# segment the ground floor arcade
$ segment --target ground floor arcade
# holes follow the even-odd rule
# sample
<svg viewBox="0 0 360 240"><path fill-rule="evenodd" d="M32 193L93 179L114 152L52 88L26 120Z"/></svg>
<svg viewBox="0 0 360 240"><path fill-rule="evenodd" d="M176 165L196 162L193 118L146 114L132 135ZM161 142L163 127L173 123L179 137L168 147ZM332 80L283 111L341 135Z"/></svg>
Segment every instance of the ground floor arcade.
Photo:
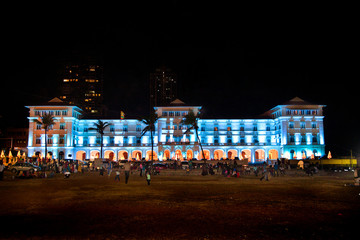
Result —
<svg viewBox="0 0 360 240"><path fill-rule="evenodd" d="M166 160L170 159L177 160L186 160L194 158L199 159L215 159L215 160L240 158L241 159L246 159L250 162L257 162L281 158L294 159L302 159L321 156L325 154L323 146L250 146L203 146L203 155L199 145L160 145L154 146L153 159L156 160ZM103 149L103 156L104 158L116 161L121 160L139 160L143 159L147 160L151 159L151 147L147 146L117 147L105 147ZM100 147L48 147L48 151L52 158L57 159L73 159L82 160L89 159L91 160L100 157ZM28 147L29 156L45 157L44 153L45 151L44 147Z"/></svg>
<svg viewBox="0 0 360 240"><path fill-rule="evenodd" d="M154 147L153 158L155 160L166 160L170 159L177 160L186 160L194 158L199 159L205 158L209 160L212 159L218 160L223 159L233 159L237 158L242 159L246 159L250 162L255 162L280 158L282 153L280 147L276 146L244 146L240 147L224 146L203 146L204 157L199 146L197 145L161 145ZM147 160L151 159L151 147L103 147L103 157L114 161L131 159L132 160L139 160L143 159ZM91 160L100 157L100 147L87 147L57 148L49 147L48 151L53 158L58 159L73 159L82 160L89 159ZM44 148L33 147L28 149L29 151L29 156L33 156L44 157Z"/></svg>

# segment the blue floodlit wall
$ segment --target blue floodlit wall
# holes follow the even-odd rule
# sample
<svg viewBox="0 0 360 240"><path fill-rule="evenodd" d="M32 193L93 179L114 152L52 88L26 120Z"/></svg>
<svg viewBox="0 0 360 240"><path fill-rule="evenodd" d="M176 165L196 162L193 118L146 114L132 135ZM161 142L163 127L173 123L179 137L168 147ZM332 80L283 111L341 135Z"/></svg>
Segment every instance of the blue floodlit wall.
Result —
<svg viewBox="0 0 360 240"><path fill-rule="evenodd" d="M205 157L209 159L244 158L251 162L258 162L270 159L284 158L293 159L299 159L311 157L319 157L325 155L325 147L322 105L289 104L276 106L262 119L198 119L199 138L204 149ZM73 106L44 106L30 106L28 155L33 156L41 153L43 158L45 142L48 141L48 150L54 158L77 159L91 159L99 157L100 145L100 137L95 130L91 130L97 120L80 118L81 109ZM184 134L187 128L180 122L190 109L197 113L201 111L201 107L191 106L171 106L169 107L157 107L156 110L159 117L154 135L154 158L158 160L200 158L200 149L194 131L189 134ZM103 141L103 156L114 160L150 158L151 150L150 132L141 137L141 132L146 126L136 119L102 119L112 125L106 129ZM34 119L38 119L44 111L53 113L56 123L48 133L49 138L45 139L44 131L34 123Z"/></svg>

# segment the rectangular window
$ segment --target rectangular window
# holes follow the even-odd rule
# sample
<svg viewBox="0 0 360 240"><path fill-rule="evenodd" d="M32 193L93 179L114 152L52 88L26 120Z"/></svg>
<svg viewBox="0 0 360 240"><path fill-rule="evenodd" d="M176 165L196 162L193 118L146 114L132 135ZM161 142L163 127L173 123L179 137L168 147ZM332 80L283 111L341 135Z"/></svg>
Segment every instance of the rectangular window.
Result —
<svg viewBox="0 0 360 240"><path fill-rule="evenodd" d="M65 123L60 123L60 130L64 130L66 125Z"/></svg>

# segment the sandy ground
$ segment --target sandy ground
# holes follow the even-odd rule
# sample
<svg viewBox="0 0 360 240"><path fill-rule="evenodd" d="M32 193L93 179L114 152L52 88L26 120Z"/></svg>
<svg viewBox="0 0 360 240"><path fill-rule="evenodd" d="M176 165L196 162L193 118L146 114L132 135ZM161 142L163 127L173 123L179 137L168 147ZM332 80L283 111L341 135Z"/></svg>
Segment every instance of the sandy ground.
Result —
<svg viewBox="0 0 360 240"><path fill-rule="evenodd" d="M126 185L123 174L120 182L114 180L114 172L111 177L101 176L96 172L81 174L73 174L69 179L65 179L60 174L51 179L11 179L8 172L4 181L0 182L0 195L1 239L213 239L350 239L352 234L359 234L360 194L360 187L345 186L353 182L351 173L324 173L309 177L301 172L291 172L286 176L272 178L267 183L252 175L238 178L226 178L222 176L201 176L194 172L191 176L182 171L164 171L158 176L152 176L151 186L147 186L146 180L137 173L130 176L129 184Z"/></svg>

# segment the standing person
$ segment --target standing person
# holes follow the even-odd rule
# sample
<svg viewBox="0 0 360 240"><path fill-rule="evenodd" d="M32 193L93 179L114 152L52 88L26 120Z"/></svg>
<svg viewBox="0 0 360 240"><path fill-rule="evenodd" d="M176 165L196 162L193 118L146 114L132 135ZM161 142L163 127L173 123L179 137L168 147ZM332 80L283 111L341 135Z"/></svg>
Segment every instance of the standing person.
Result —
<svg viewBox="0 0 360 240"><path fill-rule="evenodd" d="M274 176L277 176L278 178L279 174L279 165L277 161L274 166Z"/></svg>
<svg viewBox="0 0 360 240"><path fill-rule="evenodd" d="M146 171L146 173L145 174L148 185L150 185L151 178L150 171Z"/></svg>
<svg viewBox="0 0 360 240"><path fill-rule="evenodd" d="M268 172L266 168L266 166L262 167L264 168L263 171L263 173L261 174L263 174L261 178L260 179L261 182L265 177L266 182L267 181L269 181L268 176Z"/></svg>
<svg viewBox="0 0 360 240"><path fill-rule="evenodd" d="M141 162L139 167L140 173L140 177L142 177L143 166Z"/></svg>
<svg viewBox="0 0 360 240"><path fill-rule="evenodd" d="M127 185L129 177L130 173L131 166L129 161L128 161L124 164L125 176L125 182Z"/></svg>
<svg viewBox="0 0 360 240"><path fill-rule="evenodd" d="M120 181L120 171L118 168L116 171L115 182L116 180Z"/></svg>
<svg viewBox="0 0 360 240"><path fill-rule="evenodd" d="M257 178L258 175L258 170L257 166L254 166L253 169L254 173Z"/></svg>
<svg viewBox="0 0 360 240"><path fill-rule="evenodd" d="M109 161L107 171L108 173L108 177L110 177L112 170L112 163L113 162Z"/></svg>
<svg viewBox="0 0 360 240"><path fill-rule="evenodd" d="M5 165L3 164L3 160L0 160L0 181L3 180L3 174L5 169Z"/></svg>

